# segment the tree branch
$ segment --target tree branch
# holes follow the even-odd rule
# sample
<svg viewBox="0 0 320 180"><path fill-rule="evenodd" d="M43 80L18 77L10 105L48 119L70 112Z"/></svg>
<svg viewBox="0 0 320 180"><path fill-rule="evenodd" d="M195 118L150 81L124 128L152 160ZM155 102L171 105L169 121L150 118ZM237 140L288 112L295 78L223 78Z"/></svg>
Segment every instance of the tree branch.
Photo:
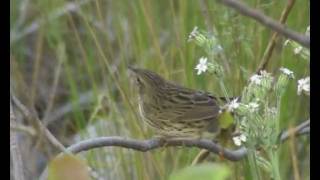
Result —
<svg viewBox="0 0 320 180"><path fill-rule="evenodd" d="M242 3L241 1L237 0L218 0L218 2L220 2L227 6L232 8L236 10L240 13L253 19L254 19L263 25L273 30L294 41L309 49L310 47L310 36L305 36L285 27L285 26L269 17L265 15L259 11L251 8Z"/></svg>
<svg viewBox="0 0 320 180"><path fill-rule="evenodd" d="M223 157L231 161L239 161L247 155L247 149L244 147L235 150L231 150L224 148L211 140L201 139L185 139L181 138L173 139L165 139L167 140L157 138L153 139L145 140L141 140L129 139L121 137L113 136L115 137L99 137L86 140L77 143L67 148L67 151L75 154L84 151L86 151L97 148L113 146L126 148L144 152L152 150L163 147L177 146L190 147L196 147L200 149L205 149L216 154L223 154ZM307 120L292 130L288 130L281 134L280 139L282 143L289 138L289 133L293 133L295 135L299 135L306 134L310 132L310 120ZM40 176L40 180L44 180L47 176L47 167ZM62 155L61 153L57 156Z"/></svg>
<svg viewBox="0 0 320 180"><path fill-rule="evenodd" d="M264 53L263 57L256 73L260 72L261 70L265 70L272 55L272 54L277 42L278 33L276 32L274 32L272 36ZM278 21L282 24L286 24L285 23L291 10L292 9L295 2L295 0L288 0L288 2L286 6L282 12L281 14L280 21Z"/></svg>
<svg viewBox="0 0 320 180"><path fill-rule="evenodd" d="M289 135L301 135L306 134L310 132L310 119L306 120L308 121L305 121L299 125L294 128L290 129L287 130L282 133L281 134L280 138L281 142L282 142L286 140L291 136Z"/></svg>
<svg viewBox="0 0 320 180"><path fill-rule="evenodd" d="M178 146L191 147L196 147L202 149L206 149L212 152L217 154L221 152L223 153L224 157L232 161L237 161L241 159L246 153L245 147L235 150L224 149L223 147L215 143L211 140L201 139L181 139L183 138L171 139L165 140L156 138L147 140L140 140L128 139L121 137L98 137L82 141L67 148L68 151L75 153L77 153L95 148L107 146L117 146L144 152L156 149L162 147Z"/></svg>
<svg viewBox="0 0 320 180"><path fill-rule="evenodd" d="M195 147L202 149L206 149L212 152L217 154L222 153L225 158L232 161L237 161L243 158L246 154L246 149L242 147L236 150L232 150L226 149L211 140L203 139L192 139L174 138L165 140L157 138L148 140L141 140L129 139L121 137L113 136L115 137L99 137L86 140L82 141L67 148L67 150L73 153L77 153L88 150L101 147L108 146L116 146L135 150L144 152L156 149L162 147L176 146ZM290 129L284 132L280 137L281 142L282 142L288 139L291 133L296 135L300 135L309 133L308 129L310 125L310 120L307 120L291 130Z"/></svg>
<svg viewBox="0 0 320 180"><path fill-rule="evenodd" d="M75 154L83 151L87 151L92 149L104 147L115 146L139 151L144 152L152 150L163 147L176 146L193 147L197 147L201 149L206 149L212 152L217 154L222 153L225 158L233 161L237 161L246 155L247 151L246 148L243 147L236 150L231 150L225 149L211 140L199 139L181 139L183 138L175 139L171 139L165 140L157 138L153 139L145 140L141 140L129 139L121 137L115 137L99 137L86 140L82 141L67 148L67 151ZM47 167L41 175L39 179L43 180L47 179ZM58 156L63 154L61 152Z"/></svg>
<svg viewBox="0 0 320 180"><path fill-rule="evenodd" d="M17 135L15 131L10 130L10 154L12 158L12 166L13 176L15 180L23 180L25 179L23 171L23 163L20 150L19 144L17 139ZM15 114L14 116L11 100L10 98L10 126L13 122L14 124L16 120Z"/></svg>

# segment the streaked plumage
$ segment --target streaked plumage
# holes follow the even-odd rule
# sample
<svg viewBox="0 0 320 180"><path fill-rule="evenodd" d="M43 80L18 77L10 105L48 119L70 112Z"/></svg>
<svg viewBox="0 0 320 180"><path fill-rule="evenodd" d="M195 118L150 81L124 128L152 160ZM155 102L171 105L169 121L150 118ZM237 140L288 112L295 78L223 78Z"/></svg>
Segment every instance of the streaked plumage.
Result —
<svg viewBox="0 0 320 180"><path fill-rule="evenodd" d="M176 137L200 137L206 132L210 132L215 133L219 131L217 117L220 109L217 103L216 98L208 93L200 91L189 89L167 81L155 73L147 70L129 67L129 68L133 73L132 79L133 77L138 88L139 94L139 111L145 122L156 130L156 132L163 136Z"/></svg>

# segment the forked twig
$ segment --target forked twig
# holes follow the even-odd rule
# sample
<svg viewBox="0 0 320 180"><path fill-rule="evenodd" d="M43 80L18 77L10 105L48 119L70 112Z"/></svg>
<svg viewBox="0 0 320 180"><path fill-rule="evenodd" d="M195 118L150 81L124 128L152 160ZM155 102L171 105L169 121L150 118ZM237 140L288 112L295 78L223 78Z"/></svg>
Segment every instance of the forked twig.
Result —
<svg viewBox="0 0 320 180"><path fill-rule="evenodd" d="M16 98L11 92L12 101L27 119L37 126L38 127L35 127L38 132L36 133L41 133L37 135L39 136L44 135L51 144L57 148L62 152L65 152L66 150L64 146L60 143L42 123L38 117L34 114L29 111L20 101L18 98Z"/></svg>
<svg viewBox="0 0 320 180"><path fill-rule="evenodd" d="M265 70L272 55L272 53L276 45L278 37L278 33L276 32L274 32L269 42L262 59L257 71L255 72L257 73L261 71L261 70ZM282 12L280 19L280 21L278 21L282 24L286 24L285 23L292 8L294 4L295 0L288 0L288 2L286 6Z"/></svg>
<svg viewBox="0 0 320 180"><path fill-rule="evenodd" d="M265 15L259 11L251 8L242 3L240 0L218 0L218 2L220 2L227 6L232 8L236 10L240 13L253 19L254 19L263 25L267 27L292 40L295 41L305 47L309 49L310 47L310 36L303 35L285 27L285 26L269 17Z"/></svg>

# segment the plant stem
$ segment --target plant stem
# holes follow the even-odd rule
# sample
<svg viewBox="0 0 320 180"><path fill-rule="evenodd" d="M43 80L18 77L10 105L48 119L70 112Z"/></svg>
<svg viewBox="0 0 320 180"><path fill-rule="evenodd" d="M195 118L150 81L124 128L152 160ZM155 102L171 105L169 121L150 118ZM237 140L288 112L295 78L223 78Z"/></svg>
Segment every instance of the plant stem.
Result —
<svg viewBox="0 0 320 180"><path fill-rule="evenodd" d="M273 178L276 180L281 180L279 169L278 153L278 152L279 151L270 149L269 151L268 149L268 154L271 161L272 169Z"/></svg>
<svg viewBox="0 0 320 180"><path fill-rule="evenodd" d="M248 152L248 158L249 162L250 170L252 177L252 179L259 180L261 179L259 174L259 170L256 163L255 153L254 150L250 149Z"/></svg>
<svg viewBox="0 0 320 180"><path fill-rule="evenodd" d="M229 97L228 92L225 86L222 78L219 78L219 84L224 96L226 97L228 101L230 101Z"/></svg>

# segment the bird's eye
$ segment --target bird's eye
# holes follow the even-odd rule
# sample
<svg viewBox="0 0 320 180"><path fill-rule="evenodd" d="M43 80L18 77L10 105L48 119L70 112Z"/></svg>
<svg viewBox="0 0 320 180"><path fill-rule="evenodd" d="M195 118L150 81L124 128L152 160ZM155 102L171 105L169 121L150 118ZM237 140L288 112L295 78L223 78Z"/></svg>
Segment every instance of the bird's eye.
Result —
<svg viewBox="0 0 320 180"><path fill-rule="evenodd" d="M141 84L141 82L140 78L136 78L137 83L140 84Z"/></svg>

